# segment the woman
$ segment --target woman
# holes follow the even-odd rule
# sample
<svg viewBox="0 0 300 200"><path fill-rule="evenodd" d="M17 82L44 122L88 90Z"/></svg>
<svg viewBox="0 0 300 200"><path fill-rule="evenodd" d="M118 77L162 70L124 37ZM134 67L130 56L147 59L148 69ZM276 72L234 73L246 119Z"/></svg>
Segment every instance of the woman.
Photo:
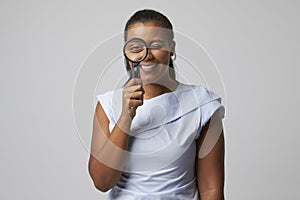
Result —
<svg viewBox="0 0 300 200"><path fill-rule="evenodd" d="M122 88L97 96L99 101L96 107L94 120L91 153L89 163L89 171L96 188L103 192L112 189L109 194L110 199L185 199L218 200L224 199L223 191L224 181L224 139L221 119L224 115L224 108L221 104L221 99L212 92L200 86L195 86L179 83L175 78L172 57L175 53L175 47L174 36L171 23L165 16L158 12L151 10L142 10L135 13L127 22L124 35L125 41L138 37L146 42L148 51L147 57L140 64L140 78L131 78ZM127 70L130 71L133 63L127 62Z"/></svg>

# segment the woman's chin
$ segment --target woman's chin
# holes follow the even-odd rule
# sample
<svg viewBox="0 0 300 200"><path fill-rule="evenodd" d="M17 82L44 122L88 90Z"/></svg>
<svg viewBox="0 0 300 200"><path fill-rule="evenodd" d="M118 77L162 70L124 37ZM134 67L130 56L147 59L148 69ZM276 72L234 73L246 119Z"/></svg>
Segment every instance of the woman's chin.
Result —
<svg viewBox="0 0 300 200"><path fill-rule="evenodd" d="M141 78L144 85L147 84L152 84L150 83L157 84L161 84L161 83L166 81L169 80L169 77L165 75L161 74L152 74L150 75L141 75Z"/></svg>

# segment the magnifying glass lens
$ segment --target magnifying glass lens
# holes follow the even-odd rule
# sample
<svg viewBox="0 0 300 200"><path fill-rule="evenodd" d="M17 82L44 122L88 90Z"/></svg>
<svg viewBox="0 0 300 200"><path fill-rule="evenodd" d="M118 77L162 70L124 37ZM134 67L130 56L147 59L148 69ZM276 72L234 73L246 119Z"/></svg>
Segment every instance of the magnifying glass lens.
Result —
<svg viewBox="0 0 300 200"><path fill-rule="evenodd" d="M128 59L133 62L139 62L146 58L147 53L147 49L146 45L144 41L140 39L134 39L127 42L124 47L124 53L127 58Z"/></svg>

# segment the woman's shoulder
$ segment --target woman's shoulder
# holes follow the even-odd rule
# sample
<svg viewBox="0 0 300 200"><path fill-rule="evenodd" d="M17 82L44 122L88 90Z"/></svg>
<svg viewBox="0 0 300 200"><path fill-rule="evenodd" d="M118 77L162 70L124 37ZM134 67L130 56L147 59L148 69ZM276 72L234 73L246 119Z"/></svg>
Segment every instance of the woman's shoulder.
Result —
<svg viewBox="0 0 300 200"><path fill-rule="evenodd" d="M198 90L209 91L207 88L199 84L192 84L181 82L179 82L179 84L178 89L181 90Z"/></svg>
<svg viewBox="0 0 300 200"><path fill-rule="evenodd" d="M109 90L101 93L97 95L96 96L96 97L98 101L102 106L105 109L110 109L114 108L119 107L121 106L122 92L122 88L116 88L118 89Z"/></svg>
<svg viewBox="0 0 300 200"><path fill-rule="evenodd" d="M110 122L115 122L115 119L117 119L118 113L121 109L122 103L121 104L122 92L122 88L116 88L118 89L109 90L96 95L96 97L99 103L100 103L106 114L109 119Z"/></svg>
<svg viewBox="0 0 300 200"><path fill-rule="evenodd" d="M210 89L201 85L191 84L184 83L180 83L178 87L179 87L178 91L183 92L181 93L189 94L189 95L194 97L200 100L210 100L220 98L217 94Z"/></svg>

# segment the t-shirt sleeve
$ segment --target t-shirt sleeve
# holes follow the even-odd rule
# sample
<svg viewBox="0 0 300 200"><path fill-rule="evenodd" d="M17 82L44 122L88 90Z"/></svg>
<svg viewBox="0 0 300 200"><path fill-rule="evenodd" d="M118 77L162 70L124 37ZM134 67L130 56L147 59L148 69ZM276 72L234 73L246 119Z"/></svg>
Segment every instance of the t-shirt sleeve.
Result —
<svg viewBox="0 0 300 200"><path fill-rule="evenodd" d="M225 109L223 105L221 103L221 98L219 98L211 101L201 107L201 126L203 127L209 120L212 116L213 114L217 114L221 119L224 118L225 114Z"/></svg>
<svg viewBox="0 0 300 200"><path fill-rule="evenodd" d="M217 115L221 118L219 119L223 119L225 116L225 108L222 104L222 98L218 96L214 93L210 91L206 91L208 92L207 101L206 103L200 106L200 110L201 116L199 129L196 136L196 139L198 139L200 135L200 133L202 129L205 125L211 118L215 113Z"/></svg>
<svg viewBox="0 0 300 200"><path fill-rule="evenodd" d="M105 113L108 118L109 122L109 130L111 131L115 125L120 115L122 107L122 90L120 89L116 89L118 90L113 90L96 96L98 101L100 102L103 109Z"/></svg>
<svg viewBox="0 0 300 200"><path fill-rule="evenodd" d="M106 92L108 93L101 94L96 96L96 97L98 101L101 105L104 111L110 122L114 122L112 111L111 100L111 96L112 96L111 92Z"/></svg>

